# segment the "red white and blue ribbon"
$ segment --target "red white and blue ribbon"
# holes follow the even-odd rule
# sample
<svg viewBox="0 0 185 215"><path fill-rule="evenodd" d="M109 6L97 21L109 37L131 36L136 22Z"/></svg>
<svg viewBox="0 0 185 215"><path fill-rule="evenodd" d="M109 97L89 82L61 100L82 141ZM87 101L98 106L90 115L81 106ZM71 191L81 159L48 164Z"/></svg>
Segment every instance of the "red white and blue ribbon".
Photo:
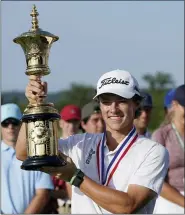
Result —
<svg viewBox="0 0 185 215"><path fill-rule="evenodd" d="M102 185L106 186L108 185L116 170L120 162L124 157L130 148L136 140L138 136L135 126L133 128L120 144L121 145L108 166L106 171L105 178L104 175L105 168L104 163L104 147L106 136L105 132L104 132L102 140L99 143L97 147L97 161L98 171L100 182Z"/></svg>

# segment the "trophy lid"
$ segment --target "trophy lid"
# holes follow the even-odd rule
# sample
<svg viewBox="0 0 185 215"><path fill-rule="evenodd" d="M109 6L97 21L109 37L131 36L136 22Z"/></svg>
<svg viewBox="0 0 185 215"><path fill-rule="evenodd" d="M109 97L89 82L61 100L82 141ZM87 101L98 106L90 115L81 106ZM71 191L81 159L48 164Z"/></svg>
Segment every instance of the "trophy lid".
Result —
<svg viewBox="0 0 185 215"><path fill-rule="evenodd" d="M42 36L48 39L52 42L58 41L59 37L50 33L51 32L44 31L40 28L39 28L37 16L40 14L38 13L35 5L33 5L33 8L31 13L30 16L32 16L32 28L27 32L22 33L22 34L14 39L12 40L16 43L20 44L20 43L22 40L22 38L29 37L33 37L37 36L37 35L42 37Z"/></svg>

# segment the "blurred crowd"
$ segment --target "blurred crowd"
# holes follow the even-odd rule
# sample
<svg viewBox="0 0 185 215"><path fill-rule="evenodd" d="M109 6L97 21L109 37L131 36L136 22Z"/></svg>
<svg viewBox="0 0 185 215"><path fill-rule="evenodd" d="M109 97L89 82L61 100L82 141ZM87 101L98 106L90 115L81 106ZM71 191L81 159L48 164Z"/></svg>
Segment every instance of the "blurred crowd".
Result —
<svg viewBox="0 0 185 215"><path fill-rule="evenodd" d="M70 184L56 177L52 177L48 174L38 171L25 171L20 168L22 162L17 159L15 153L15 146L21 124L22 114L17 104L11 103L1 105L1 156L1 213L4 214L53 214L70 214L71 204L72 189ZM164 120L159 127L154 131L150 131L149 127L151 120L152 111L155 107L155 102L150 94L142 92L143 99L140 106L135 113L135 117L134 124L138 133L140 138L147 137L163 145L169 151L169 168L160 195L157 199L154 211L154 213L159 214L165 213L168 214L184 214L184 132L185 88L185 84L173 89L169 90L165 96L164 101ZM65 139L72 135L79 133L103 133L104 129L104 123L99 105L97 101L92 101L81 108L73 104L67 105L60 110L59 130L60 138Z"/></svg>

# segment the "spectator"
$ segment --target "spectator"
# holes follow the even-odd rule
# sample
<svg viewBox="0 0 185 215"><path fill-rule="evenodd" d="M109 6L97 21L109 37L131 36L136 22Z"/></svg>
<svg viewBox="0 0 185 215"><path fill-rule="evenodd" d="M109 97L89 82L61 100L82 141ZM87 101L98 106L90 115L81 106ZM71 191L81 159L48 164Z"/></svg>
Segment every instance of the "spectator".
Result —
<svg viewBox="0 0 185 215"><path fill-rule="evenodd" d="M1 130L2 134L1 151L1 162L2 160L1 169L1 212L5 214L25 214L23 213L32 214L37 214L42 213L45 206L48 202L49 198L49 190L54 188L53 186L50 175L44 173L39 171L27 171L20 169L22 162L16 159L15 153L15 149L14 149L21 123L20 118L21 120L22 115L19 108L16 104L10 103L1 106Z"/></svg>
<svg viewBox="0 0 185 215"><path fill-rule="evenodd" d="M85 105L82 109L82 116L81 125L83 132L90 133L101 133L103 132L104 124L100 108L98 103L94 101L91 102Z"/></svg>
<svg viewBox="0 0 185 215"><path fill-rule="evenodd" d="M52 207L48 208L49 209L48 213L65 213L63 212L69 213L70 211L71 204L69 200L70 198L71 200L71 188L70 184L69 184L64 181L53 176L52 178L54 185L55 189L51 192L51 196L50 205L52 204ZM62 134L61 138L64 139L79 132L79 129L81 117L81 110L78 106L72 104L64 106L60 113L61 118L59 122L59 126L62 130Z"/></svg>
<svg viewBox="0 0 185 215"><path fill-rule="evenodd" d="M167 116L171 109L173 97L174 97L175 89L170 89L166 94L164 100L164 108L165 118Z"/></svg>
<svg viewBox="0 0 185 215"><path fill-rule="evenodd" d="M79 132L79 128L81 119L81 110L78 106L70 104L70 105L65 106L61 111L60 114L61 118L59 122L59 125L62 130L62 134L61 138L65 139L66 138L70 136Z"/></svg>
<svg viewBox="0 0 185 215"><path fill-rule="evenodd" d="M140 106L136 112L136 115L134 120L134 124L139 135L142 136L149 138L151 138L151 135L149 131L148 130L148 126L150 122L152 109L153 107L152 96L150 94L143 92L141 94L143 98L142 102L141 102Z"/></svg>
<svg viewBox="0 0 185 215"><path fill-rule="evenodd" d="M185 118L184 114L185 106L185 85L181 85L176 89L170 106L171 109L169 115L169 124L164 124L152 134L152 139L160 143L167 148L169 152L169 156L170 162L168 172L164 183L162 189L160 196L156 202L155 213L172 213L170 214L184 213L184 132Z"/></svg>

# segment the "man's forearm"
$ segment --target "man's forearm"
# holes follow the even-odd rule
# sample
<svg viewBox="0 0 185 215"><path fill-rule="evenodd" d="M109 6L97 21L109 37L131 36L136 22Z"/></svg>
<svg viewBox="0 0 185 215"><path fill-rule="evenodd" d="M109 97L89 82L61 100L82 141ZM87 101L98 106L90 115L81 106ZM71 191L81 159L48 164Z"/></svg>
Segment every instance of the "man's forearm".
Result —
<svg viewBox="0 0 185 215"><path fill-rule="evenodd" d="M169 184L165 182L164 182L160 195L164 198L174 203L179 205L179 206L183 207L185 206L184 203L185 205L184 200L184 196L182 194Z"/></svg>
<svg viewBox="0 0 185 215"><path fill-rule="evenodd" d="M127 193L112 189L98 184L89 178L85 176L84 179L84 180L80 186L80 190L86 195L88 196L95 202L100 206L107 210L108 211L119 214L122 213L130 213L135 210L133 209L134 204L132 200Z"/></svg>
<svg viewBox="0 0 185 215"><path fill-rule="evenodd" d="M18 137L16 144L15 151L16 149L16 156L18 160L20 160L24 161L27 157L26 141L26 127L25 123L22 123L21 129L20 129Z"/></svg>
<svg viewBox="0 0 185 215"><path fill-rule="evenodd" d="M37 214L41 213L49 200L49 195L47 194L43 195L36 195L32 200L27 208L24 213L27 214Z"/></svg>

